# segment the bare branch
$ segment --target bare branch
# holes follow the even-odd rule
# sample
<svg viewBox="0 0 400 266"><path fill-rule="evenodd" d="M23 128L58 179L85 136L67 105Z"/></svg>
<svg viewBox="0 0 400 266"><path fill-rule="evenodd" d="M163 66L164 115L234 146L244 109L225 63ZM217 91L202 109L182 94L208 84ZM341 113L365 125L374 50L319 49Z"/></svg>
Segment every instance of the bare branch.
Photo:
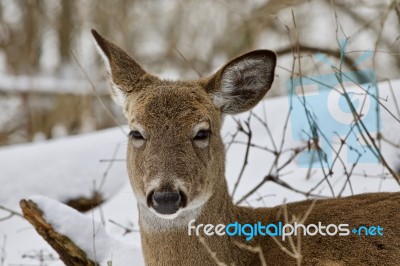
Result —
<svg viewBox="0 0 400 266"><path fill-rule="evenodd" d="M23 218L22 214L21 214L18 212L10 209L6 207L0 205L0 210L1 210L5 211L9 213L10 214L4 217L0 218L0 221L2 221L12 218L14 216L22 217Z"/></svg>
<svg viewBox="0 0 400 266"><path fill-rule="evenodd" d="M68 266L94 266L99 264L92 261L87 257L86 253L67 237L55 231L53 227L45 220L43 212L39 209L35 202L28 200L20 200L20 206L24 216L33 226L36 230L54 249L59 255L61 260Z"/></svg>

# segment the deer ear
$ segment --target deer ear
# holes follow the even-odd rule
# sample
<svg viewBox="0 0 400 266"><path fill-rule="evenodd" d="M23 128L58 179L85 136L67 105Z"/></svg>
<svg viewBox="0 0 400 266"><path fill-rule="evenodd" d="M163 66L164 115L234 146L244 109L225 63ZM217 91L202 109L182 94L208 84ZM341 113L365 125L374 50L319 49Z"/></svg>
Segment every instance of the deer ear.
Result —
<svg viewBox="0 0 400 266"><path fill-rule="evenodd" d="M110 79L112 96L113 98L119 105L124 106L127 97L129 93L139 88L138 84L139 80L146 72L142 69L140 65L123 50L111 42L102 37L98 32L92 29L91 31L95 41L96 47L103 60Z"/></svg>
<svg viewBox="0 0 400 266"><path fill-rule="evenodd" d="M268 50L257 50L243 55L231 61L220 69L215 75L210 78L206 85L206 91L210 93L213 101L214 105L220 108L221 112L229 114L235 114L249 110L257 104L264 96L270 88L274 79L274 73L276 62L276 54Z"/></svg>

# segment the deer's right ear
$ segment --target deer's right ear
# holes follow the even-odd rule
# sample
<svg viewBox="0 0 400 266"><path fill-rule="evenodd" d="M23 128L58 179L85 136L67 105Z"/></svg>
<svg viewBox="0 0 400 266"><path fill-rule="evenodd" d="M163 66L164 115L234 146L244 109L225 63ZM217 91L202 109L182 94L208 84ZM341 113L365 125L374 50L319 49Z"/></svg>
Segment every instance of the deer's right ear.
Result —
<svg viewBox="0 0 400 266"><path fill-rule="evenodd" d="M98 32L92 29L91 31L95 41L96 47L104 62L111 84L112 96L115 102L116 102L124 108L126 99L129 93L139 88L138 84L139 80L146 72L142 69L140 65L123 50L111 42L102 37Z"/></svg>
<svg viewBox="0 0 400 266"><path fill-rule="evenodd" d="M207 92L211 95L214 105L220 109L222 113L231 114L235 114L246 111L254 107L264 96L271 87L274 79L274 72L276 64L276 54L268 50L257 50L243 55L231 61L224 66L214 75L207 81L205 88Z"/></svg>

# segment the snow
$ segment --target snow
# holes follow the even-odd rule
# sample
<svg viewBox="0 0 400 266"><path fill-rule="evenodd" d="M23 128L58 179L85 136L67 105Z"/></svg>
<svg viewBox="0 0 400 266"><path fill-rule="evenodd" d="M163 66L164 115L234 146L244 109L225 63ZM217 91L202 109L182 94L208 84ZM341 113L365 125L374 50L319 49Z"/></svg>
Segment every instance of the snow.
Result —
<svg viewBox="0 0 400 266"><path fill-rule="evenodd" d="M0 149L0 182L7 193L0 193L0 204L15 208L19 199L35 194L43 194L60 201L64 201L81 196L90 197L94 190L98 190L106 198L112 197L127 179L127 175L124 162L114 162L107 174L106 171L111 162L101 162L101 160L110 160L115 152L115 159L125 158L126 148L126 128L115 128L101 131L95 134L88 134L25 145L17 145ZM105 184L100 188L101 183Z"/></svg>
<svg viewBox="0 0 400 266"><path fill-rule="evenodd" d="M85 79L58 78L51 76L25 76L21 75L17 76L2 74L0 77L0 92L8 92L13 93L20 92L28 92L30 93L35 92L55 94L68 94L85 95L93 93L90 83ZM103 82L96 82L96 93L103 95L108 95L107 82L101 81Z"/></svg>
<svg viewBox="0 0 400 266"><path fill-rule="evenodd" d="M144 265L140 249L140 236L138 232L138 214L135 200L129 184L124 161L126 149L126 129L115 128L77 136L62 138L46 142L0 148L0 205L13 209L18 211L18 201L23 198L32 198L44 212L48 221L58 230L71 238L83 248L91 258L100 260L103 265L107 265L107 261L112 260L114 265ZM52 253L51 249L22 218L16 216L0 222L0 251L3 247L6 255L4 265L17 264L37 263L38 259L21 258L28 252L37 253L42 250ZM284 123L289 107L289 102L287 96L265 100L255 108L254 112L262 118L266 118L274 141L278 146L284 138L284 149L290 149L303 143L293 140L290 125L284 135ZM393 88L394 98L388 82L379 83L379 89L382 103L388 110L381 109L382 134L393 143L400 143L400 124L393 116L399 119L395 99L400 103L400 80L390 82ZM388 172L380 164L370 163L356 165L352 176L353 194L380 191L399 191L399 185L391 178L365 178L364 173L381 175ZM236 201L262 180L269 171L273 161L274 155L263 150L253 148L250 153L249 162L234 199ZM271 182L267 182L243 204L254 206L274 206L285 201L289 202L306 199L304 195L293 191ZM298 162L293 160L285 169L280 178L291 186L303 191L308 191L321 181L321 169L312 169L310 178L306 179L308 169L299 167ZM90 196L95 187L108 199L100 208L83 215L60 203L77 196ZM241 144L234 144L228 149L226 174L230 190L232 190L243 163L245 146ZM333 169L334 175L329 178L335 197L345 187L343 195L348 195L352 193L343 175L343 165L337 164ZM272 142L265 129L258 121L252 118L253 143L272 148ZM393 168L398 170L400 165L399 149L382 141L382 153ZM222 135L228 144L231 134L236 131L237 126L232 117L226 117ZM327 183L323 182L313 193L332 198L332 193ZM292 154L288 152L282 154L278 165L283 164ZM236 119L246 120L249 113L237 115ZM60 265L60 261L48 261L47 265ZM246 141L244 134L239 134L237 140ZM100 186L105 172L108 172L104 185ZM92 237L94 227L95 231L95 254ZM0 211L0 218L7 216L7 212ZM118 159L112 163L99 161L113 159ZM133 231L125 235L125 226ZM267 196L262 200L258 200L258 196ZM1 236L8 236L4 242ZM345 167L352 167L348 162Z"/></svg>
<svg viewBox="0 0 400 266"><path fill-rule="evenodd" d="M285 135L283 135L284 125L289 108L289 100L285 97L276 97L265 101L254 108L254 112L262 118L266 116L273 140L278 146L284 138L284 148L289 149L303 144L293 139L290 123ZM400 96L400 81L392 81L391 84L395 97L392 96L392 91L386 81L379 84L379 90L381 101L387 110L381 108L381 132L383 136L398 145L400 141L400 124L393 116L399 119L400 115L396 108L396 100L399 102ZM359 163L355 168L351 179L354 194L382 191L399 191L399 186L395 180L391 178L384 179L378 178L365 178L363 174L374 175L381 175L388 172L382 165L375 163ZM269 171L276 155L259 149L253 149L250 154L249 163L245 170L244 180L240 186L234 200L237 200L262 180ZM274 206L278 204L300 200L304 200L305 196L268 181L255 195L249 199L248 205L257 206ZM307 192L321 181L322 169L313 168L311 177L306 180L308 168L299 167L298 162L294 161L285 168L285 175L280 178L293 187L303 191ZM313 193L328 197L337 196L345 185L343 196L352 194L349 186L344 184L348 181L343 174L343 166L337 163L333 169L334 175L329 179L335 193L333 196L329 185L325 182ZM227 160L226 174L229 186L231 191L243 164L245 145L232 145L227 155ZM262 125L254 119L251 119L251 126L253 133L253 143L273 149L272 142ZM382 141L381 151L388 164L397 171L400 167L400 149ZM225 136L229 132L234 132L236 124L228 117L221 136ZM291 151L282 154L278 165L282 165L292 155ZM273 194L262 201L257 201L258 196ZM248 112L236 117L244 120L248 118ZM352 167L352 162L344 164L348 170ZM341 153L340 158L346 158L345 148ZM242 136L241 141L248 140Z"/></svg>
<svg viewBox="0 0 400 266"><path fill-rule="evenodd" d="M119 161L125 157L126 149L126 129L115 128L98 132L94 134L87 134L37 143L11 146L0 149L0 205L15 210L19 209L18 204L19 200L37 194L47 196L62 202L79 197L90 197L96 189L106 199L113 197L122 187L126 186L128 178L124 161ZM7 254L6 263L26 263L27 258L22 261L21 257L29 251L35 254L41 250L51 250L37 234L33 229L25 230L31 226L18 217L0 222L0 237L6 236L5 245L0 241L0 248L3 244ZM114 162L101 162L101 160L109 160L114 158L118 160ZM0 219L9 213L0 211Z"/></svg>
<svg viewBox="0 0 400 266"><path fill-rule="evenodd" d="M92 219L93 217L85 216L73 209L52 199L41 196L33 196L29 198L35 202L38 206L45 214L46 221L50 223L57 232L67 236L82 249L92 261L99 261L101 265L106 265L111 261L113 265L127 265L131 264L130 262L135 261L135 265L144 265L140 248L134 243L130 243L117 239L106 233L104 228L101 223Z"/></svg>

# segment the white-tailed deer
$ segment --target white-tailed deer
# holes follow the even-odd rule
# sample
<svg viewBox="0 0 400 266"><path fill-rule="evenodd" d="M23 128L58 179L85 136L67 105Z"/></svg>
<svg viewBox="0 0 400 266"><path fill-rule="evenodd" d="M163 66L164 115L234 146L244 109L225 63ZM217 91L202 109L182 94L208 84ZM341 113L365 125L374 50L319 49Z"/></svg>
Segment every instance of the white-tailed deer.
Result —
<svg viewBox="0 0 400 266"><path fill-rule="evenodd" d="M351 233L347 236L322 235L294 237L285 241L267 236L257 236L247 242L244 236L213 235L205 236L203 231L201 238L188 234L188 224L228 224L236 222L243 224L274 223L285 221L282 207L253 209L234 205L229 194L225 177L225 160L224 147L220 134L223 114L235 114L249 110L259 102L270 88L274 78L276 55L269 50L257 50L241 56L229 62L210 78L193 81L174 81L162 80L146 72L128 54L92 30L99 52L105 63L111 83L113 97L122 107L130 128L127 159L127 167L134 193L138 202L140 229L144 256L147 265L216 265L217 261L232 265L261 265L260 256L239 244L261 247L267 265L294 265L300 262L304 265L400 265L400 193L388 193L366 194L344 198L315 201L306 201L289 204L284 208L289 216L303 217L313 204L304 224L349 224L349 229L361 226L379 226L383 228L383 236L359 236ZM293 251L293 245L297 247L296 256L289 256L287 251ZM210 251L215 252L211 257Z"/></svg>

